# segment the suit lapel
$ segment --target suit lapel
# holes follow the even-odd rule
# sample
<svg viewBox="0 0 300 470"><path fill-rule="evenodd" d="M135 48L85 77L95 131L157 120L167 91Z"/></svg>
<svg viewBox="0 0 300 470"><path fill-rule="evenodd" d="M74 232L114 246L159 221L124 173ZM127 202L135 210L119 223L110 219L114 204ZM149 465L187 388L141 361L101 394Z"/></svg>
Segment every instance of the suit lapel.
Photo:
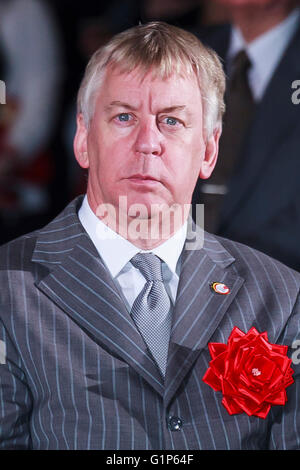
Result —
<svg viewBox="0 0 300 470"><path fill-rule="evenodd" d="M144 342L139 334L111 277L99 256L97 251L79 222L77 215L81 202L78 198L66 208L64 212L39 232L32 261L39 264L39 276L35 285L97 343L128 364L142 376L168 403L171 399L203 348L207 348L207 343L222 319L244 281L230 269L234 259L213 236L207 234L203 248L195 251L183 250L182 265L178 291L173 318L165 386L156 365L148 354ZM224 282L231 290L230 295L218 295L211 290L210 285L213 281Z"/></svg>
<svg viewBox="0 0 300 470"><path fill-rule="evenodd" d="M48 268L47 273L37 281L36 286L61 309L73 319L75 323L87 333L94 341L131 366L159 393L163 394L163 382L157 367L147 353L145 345L132 320L121 297L118 292L112 278L100 258L96 249L79 222L76 212L76 203L72 203L61 215L40 232L36 245L32 260L44 265L43 273ZM77 205L81 206L78 199Z"/></svg>
<svg viewBox="0 0 300 470"><path fill-rule="evenodd" d="M207 343L220 323L243 283L243 279L236 275L230 266L235 260L213 236L207 234L203 249L192 251L184 251L178 293L174 311L172 328L165 385L165 406L167 406L183 380L190 370L202 350L207 347ZM230 288L230 294L222 295L215 293L210 286L212 282L223 282Z"/></svg>
<svg viewBox="0 0 300 470"><path fill-rule="evenodd" d="M260 103L257 108L252 125L245 139L243 148L241 152L242 159L238 170L232 179L229 193L224 199L221 224L228 225L238 210L241 215L245 214L245 218L238 223L247 224L254 219L249 217L247 211L243 211L244 207L252 196L256 194L255 190L264 177L266 168L277 158L283 159L285 157L282 153L280 147L281 143L286 141L294 129L299 117L298 107L292 103L291 97L293 91L291 87L293 81L299 76L300 70L299 60L300 34L300 26L296 33L275 72ZM266 204L258 213L266 218L269 211L278 206ZM259 199L259 205L264 204L264 200ZM252 204L253 208L257 206Z"/></svg>

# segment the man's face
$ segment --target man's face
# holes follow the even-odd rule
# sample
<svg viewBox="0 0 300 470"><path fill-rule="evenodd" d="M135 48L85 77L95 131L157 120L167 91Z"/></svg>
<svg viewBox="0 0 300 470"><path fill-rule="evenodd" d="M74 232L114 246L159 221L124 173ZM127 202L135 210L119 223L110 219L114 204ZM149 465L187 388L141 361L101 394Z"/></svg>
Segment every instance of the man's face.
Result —
<svg viewBox="0 0 300 470"><path fill-rule="evenodd" d="M217 133L210 138L207 145L204 141L201 96L196 77L182 77L175 75L166 80L154 78L150 72L144 76L137 69L130 73L121 73L116 69L109 69L97 97L95 112L87 131L79 115L77 134L75 138L74 148L77 159L82 166L89 169L88 189L87 193L91 207L95 212L101 203L111 204L117 209L120 196L127 196L127 206L137 203L142 204L150 211L153 204L187 204L191 202L192 193L198 177L206 178L210 176L216 160L218 137Z"/></svg>

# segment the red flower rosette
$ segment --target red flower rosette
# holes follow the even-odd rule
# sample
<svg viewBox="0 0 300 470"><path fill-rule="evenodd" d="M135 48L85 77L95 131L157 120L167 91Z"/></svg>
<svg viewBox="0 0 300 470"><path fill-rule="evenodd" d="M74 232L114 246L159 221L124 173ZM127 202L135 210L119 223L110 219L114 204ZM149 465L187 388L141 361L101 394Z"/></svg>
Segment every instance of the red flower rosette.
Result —
<svg viewBox="0 0 300 470"><path fill-rule="evenodd" d="M265 419L272 405L283 405L287 402L286 388L294 382L292 376L294 372L290 365L292 360L287 357L287 346L273 344L268 341L267 332L260 333L253 327L246 334L238 328L234 327L228 339L227 344L219 343L208 343L209 351L212 359L209 363L209 367L202 380L216 391L222 391L223 395L222 403L230 415L246 412L248 416L257 416Z"/></svg>

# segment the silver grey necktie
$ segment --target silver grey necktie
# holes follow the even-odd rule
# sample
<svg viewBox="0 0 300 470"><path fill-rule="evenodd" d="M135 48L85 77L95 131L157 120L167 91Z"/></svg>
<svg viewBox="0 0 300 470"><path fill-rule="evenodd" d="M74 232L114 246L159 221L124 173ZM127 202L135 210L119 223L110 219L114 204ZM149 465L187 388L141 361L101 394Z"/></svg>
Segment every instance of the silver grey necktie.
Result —
<svg viewBox="0 0 300 470"><path fill-rule="evenodd" d="M169 342L171 323L171 303L163 282L161 261L158 257L151 253L139 253L132 258L131 263L139 270L146 280L145 286L135 300L131 310L131 315L137 327L145 342L157 363L164 377L165 374Z"/></svg>

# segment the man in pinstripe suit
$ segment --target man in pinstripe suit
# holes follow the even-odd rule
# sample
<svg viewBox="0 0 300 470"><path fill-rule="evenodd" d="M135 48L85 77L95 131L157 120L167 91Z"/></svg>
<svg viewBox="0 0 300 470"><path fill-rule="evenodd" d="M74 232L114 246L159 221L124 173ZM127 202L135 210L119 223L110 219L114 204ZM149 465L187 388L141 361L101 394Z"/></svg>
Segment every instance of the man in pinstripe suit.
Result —
<svg viewBox="0 0 300 470"><path fill-rule="evenodd" d="M287 404L274 406L265 419L243 413L230 415L221 403L222 395L202 381L210 360L208 342L226 343L234 325L246 332L253 326L260 332L267 331L270 343L289 345L289 356L299 335L299 275L278 262L245 246L205 233L199 228L200 244L191 248L188 242L190 229L183 207L190 202L197 177L208 178L213 170L217 156L223 108L224 76L218 58L190 34L162 23L156 22L134 28L118 35L92 57L81 86L78 101L78 126L74 143L75 155L81 166L89 169L87 195L76 199L55 219L42 229L22 237L2 247L0 251L0 317L0 449L294 449L299 448L299 366L294 364L294 383L287 388ZM140 252L152 253L161 260L162 288L168 294L171 324L166 369L159 367L159 360L146 344L131 315L133 305L144 289L145 278L131 261ZM174 215L168 237L162 237L162 216L172 207ZM157 232L148 231L158 220ZM211 289L212 283L217 283L220 288ZM148 329L155 333L155 323Z"/></svg>

